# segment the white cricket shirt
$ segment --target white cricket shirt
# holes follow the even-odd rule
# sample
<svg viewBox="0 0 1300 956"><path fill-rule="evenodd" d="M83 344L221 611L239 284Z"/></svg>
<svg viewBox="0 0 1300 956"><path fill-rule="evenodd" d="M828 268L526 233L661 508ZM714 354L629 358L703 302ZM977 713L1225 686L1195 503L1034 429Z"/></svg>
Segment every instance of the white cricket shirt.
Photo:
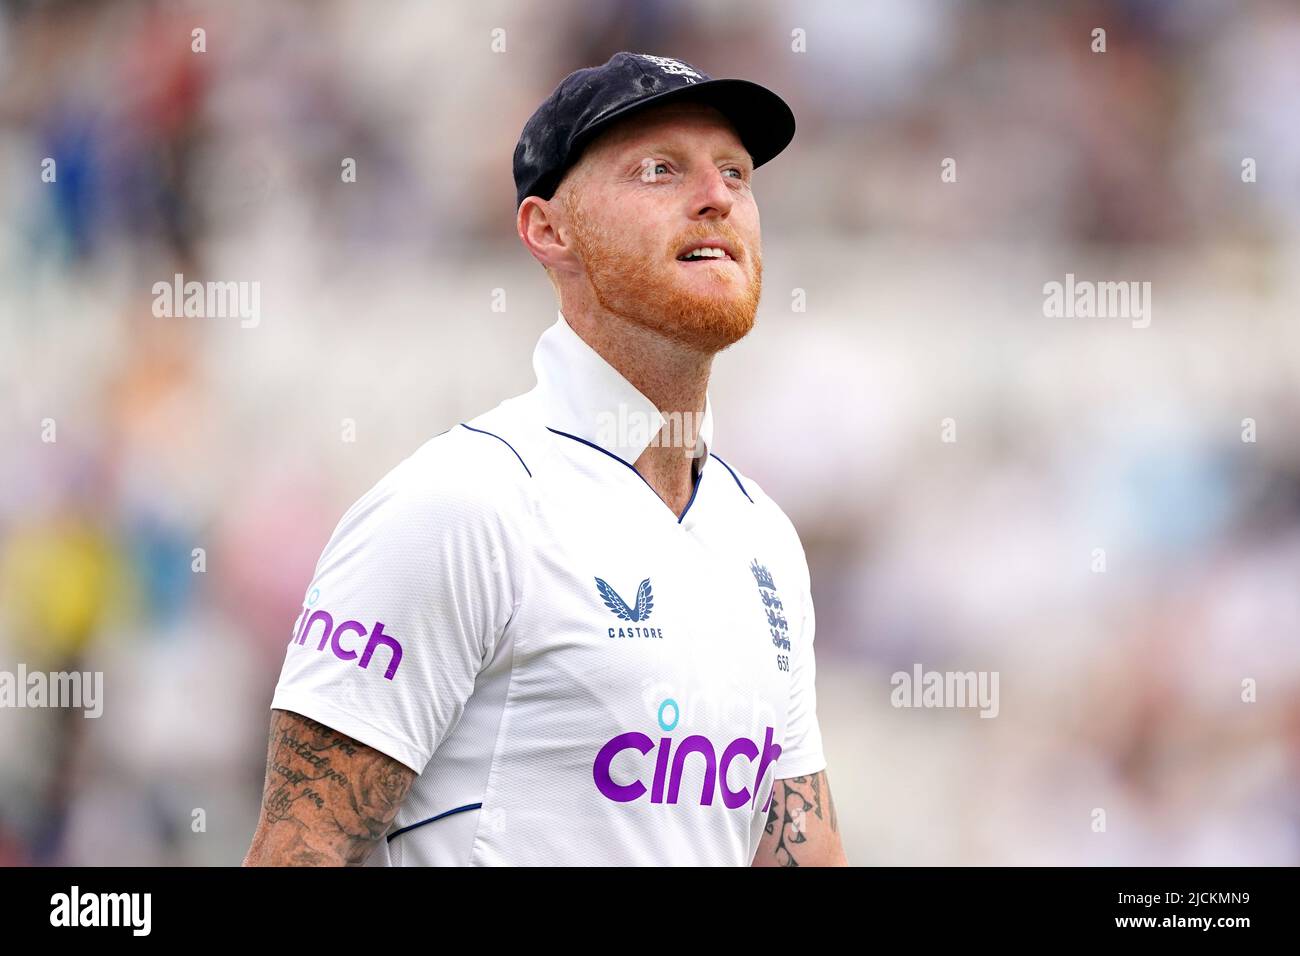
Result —
<svg viewBox="0 0 1300 956"><path fill-rule="evenodd" d="M632 466L666 420L650 402L572 330L562 314L536 344L536 387L433 438L393 469L346 511L323 551L294 629L271 706L303 714L391 756L419 773L393 824L367 865L750 865L760 843L775 779L812 774L826 767L815 706L814 616L806 557L790 520L753 480L711 453L699 458L694 493L683 514L676 516ZM707 399L697 453L712 441L712 409Z"/></svg>

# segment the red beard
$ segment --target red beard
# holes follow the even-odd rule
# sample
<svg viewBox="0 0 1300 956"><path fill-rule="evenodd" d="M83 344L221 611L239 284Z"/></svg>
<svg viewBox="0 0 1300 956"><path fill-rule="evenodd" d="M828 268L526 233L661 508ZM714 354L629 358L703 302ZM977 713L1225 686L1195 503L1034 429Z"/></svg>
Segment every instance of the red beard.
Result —
<svg viewBox="0 0 1300 956"><path fill-rule="evenodd" d="M738 250L745 248L745 260L736 268L699 264L684 267L698 270L706 281L693 290L669 271L676 268L675 252L700 234L676 237L658 256L645 256L618 244L614 237L585 215L575 203L566 202L567 214L596 300L603 309L700 352L714 354L742 339L753 327L761 291L762 260L758 250L744 245L731 227L720 223L708 227L707 234L722 237Z"/></svg>

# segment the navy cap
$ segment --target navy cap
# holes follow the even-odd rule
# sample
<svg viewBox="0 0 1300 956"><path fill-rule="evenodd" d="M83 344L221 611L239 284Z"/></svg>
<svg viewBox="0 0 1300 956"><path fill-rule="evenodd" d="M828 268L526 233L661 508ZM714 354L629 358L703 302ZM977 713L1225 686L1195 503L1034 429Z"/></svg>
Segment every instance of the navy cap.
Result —
<svg viewBox="0 0 1300 956"><path fill-rule="evenodd" d="M715 79L682 61L666 57L619 52L602 66L580 69L566 76L528 120L514 151L513 170L517 193L516 209L529 195L550 199L568 169L578 160L584 147L602 130L637 110L671 101L699 102L715 107L734 125L756 168L779 154L793 138L796 123L791 109L777 94L755 83L737 79Z"/></svg>

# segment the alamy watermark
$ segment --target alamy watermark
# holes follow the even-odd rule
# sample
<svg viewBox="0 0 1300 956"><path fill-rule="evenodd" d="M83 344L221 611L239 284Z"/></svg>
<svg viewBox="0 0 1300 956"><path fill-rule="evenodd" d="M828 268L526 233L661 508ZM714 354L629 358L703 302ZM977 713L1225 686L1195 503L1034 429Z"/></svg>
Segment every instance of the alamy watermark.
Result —
<svg viewBox="0 0 1300 956"><path fill-rule="evenodd" d="M68 893L56 893L51 898L50 925L54 927L130 927L134 936L149 936L151 931L151 909L152 895L148 892L97 893L81 891L78 885L72 885Z"/></svg>
<svg viewBox="0 0 1300 956"><path fill-rule="evenodd" d="M1050 281L1043 285L1043 315L1050 318L1128 318L1133 328L1145 328L1150 325L1152 304L1151 281L1121 281L1097 282L1087 280L1076 280L1073 273L1067 273L1064 282Z"/></svg>
<svg viewBox="0 0 1300 956"><path fill-rule="evenodd" d="M706 449L696 440L704 419L703 413L685 412L649 413L631 409L624 403L620 403L617 412L603 411L596 415L596 440L606 447L644 445L648 447L670 447L681 448L686 456L691 458L700 457Z"/></svg>
<svg viewBox="0 0 1300 956"><path fill-rule="evenodd" d="M980 718L995 718L999 712L999 671L925 671L920 663L915 663L911 672L897 671L891 677L891 705L897 708L980 708Z"/></svg>
<svg viewBox="0 0 1300 956"><path fill-rule="evenodd" d="M19 664L16 672L0 670L0 708L81 708L85 718L99 718L103 711L103 672L28 672L25 664Z"/></svg>
<svg viewBox="0 0 1300 956"><path fill-rule="evenodd" d="M187 282L182 274L176 273L171 281L156 281L151 288L154 298L151 311L155 317L240 318L241 327L254 328L260 324L260 281Z"/></svg>

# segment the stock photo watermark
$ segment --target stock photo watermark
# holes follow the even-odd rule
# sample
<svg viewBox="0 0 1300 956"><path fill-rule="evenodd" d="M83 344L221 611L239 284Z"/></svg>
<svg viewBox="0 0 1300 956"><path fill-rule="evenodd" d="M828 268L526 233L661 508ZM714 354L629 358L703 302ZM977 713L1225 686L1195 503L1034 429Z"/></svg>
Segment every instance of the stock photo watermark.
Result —
<svg viewBox="0 0 1300 956"><path fill-rule="evenodd" d="M696 439L703 425L704 414L687 411L683 412L651 413L631 409L624 403L620 403L616 412L602 411L596 417L596 440L607 447L618 446L622 447L637 446L681 448L687 457L700 457L705 450Z"/></svg>
<svg viewBox="0 0 1300 956"><path fill-rule="evenodd" d="M82 892L79 886L73 885L68 893L56 893L51 898L50 926L66 928L91 927L130 927L134 936L149 936L151 931L151 912L152 894L147 892L98 893Z"/></svg>
<svg viewBox="0 0 1300 956"><path fill-rule="evenodd" d="M999 712L999 671L926 671L921 663L915 663L911 672L897 671L891 677L890 704L896 708L953 709L979 708L981 718L995 718Z"/></svg>
<svg viewBox="0 0 1300 956"><path fill-rule="evenodd" d="M176 273L171 282L163 280L154 283L150 290L154 296L151 313L157 318L238 318L242 328L256 328L261 322L260 301L260 281L186 281L181 273Z"/></svg>
<svg viewBox="0 0 1300 956"><path fill-rule="evenodd" d="M0 670L0 708L57 708L82 709L84 718L99 718L103 711L103 672L51 672L33 671L29 673L25 664L19 664L16 672Z"/></svg>
<svg viewBox="0 0 1300 956"><path fill-rule="evenodd" d="M1074 273L1067 273L1064 282L1050 281L1044 284L1042 291L1044 296L1043 315L1049 318L1113 318L1130 319L1133 328L1147 328L1151 321L1152 297L1150 281L1113 281L1099 282L1076 279Z"/></svg>

